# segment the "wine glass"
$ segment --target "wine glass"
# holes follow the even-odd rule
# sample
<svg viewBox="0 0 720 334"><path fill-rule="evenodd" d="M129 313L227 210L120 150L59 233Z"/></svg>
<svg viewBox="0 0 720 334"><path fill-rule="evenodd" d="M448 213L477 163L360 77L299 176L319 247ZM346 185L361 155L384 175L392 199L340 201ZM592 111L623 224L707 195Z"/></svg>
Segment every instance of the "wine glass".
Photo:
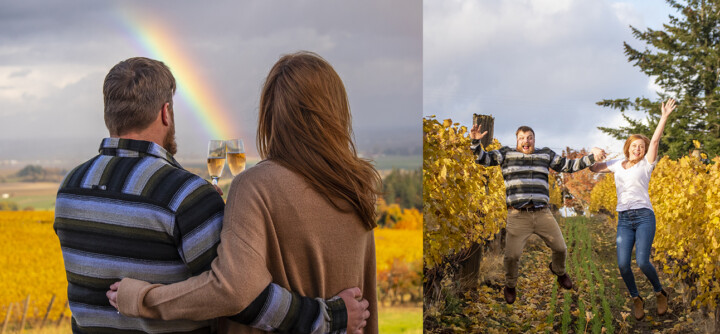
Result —
<svg viewBox="0 0 720 334"><path fill-rule="evenodd" d="M212 179L212 184L218 186L218 180L220 177L224 168L226 157L226 146L224 140L210 140L208 147L208 168L209 174Z"/></svg>
<svg viewBox="0 0 720 334"><path fill-rule="evenodd" d="M245 168L246 164L246 158L243 141L240 139L232 139L226 141L227 149L227 157L228 165L230 169L232 175L235 176L242 172Z"/></svg>

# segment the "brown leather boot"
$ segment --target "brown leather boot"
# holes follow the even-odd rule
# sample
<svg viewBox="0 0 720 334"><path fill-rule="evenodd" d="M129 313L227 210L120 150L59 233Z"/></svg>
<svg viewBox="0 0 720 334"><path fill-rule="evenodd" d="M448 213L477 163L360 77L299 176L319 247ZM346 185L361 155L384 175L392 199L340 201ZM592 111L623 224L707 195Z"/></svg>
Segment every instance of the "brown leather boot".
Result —
<svg viewBox="0 0 720 334"><path fill-rule="evenodd" d="M656 293L657 309L657 314L659 315L663 315L667 312L668 308L668 296L664 289Z"/></svg>
<svg viewBox="0 0 720 334"><path fill-rule="evenodd" d="M553 269L552 268L552 263L553 262L549 263L549 268L552 273L557 276L557 281L559 285L565 289L572 289L573 285L572 281L568 274L566 273L562 275L557 275Z"/></svg>
<svg viewBox="0 0 720 334"><path fill-rule="evenodd" d="M513 304L516 298L516 288L511 288L507 286L505 286L504 291L504 297L507 303L509 304Z"/></svg>
<svg viewBox="0 0 720 334"><path fill-rule="evenodd" d="M565 274L557 277L557 282L558 280L559 285L565 289L572 289L573 285L572 281L568 274L567 273Z"/></svg>
<svg viewBox="0 0 720 334"><path fill-rule="evenodd" d="M633 298L633 314L636 319L636 320L640 320L644 318L645 313L644 312L644 302L642 298L638 296Z"/></svg>

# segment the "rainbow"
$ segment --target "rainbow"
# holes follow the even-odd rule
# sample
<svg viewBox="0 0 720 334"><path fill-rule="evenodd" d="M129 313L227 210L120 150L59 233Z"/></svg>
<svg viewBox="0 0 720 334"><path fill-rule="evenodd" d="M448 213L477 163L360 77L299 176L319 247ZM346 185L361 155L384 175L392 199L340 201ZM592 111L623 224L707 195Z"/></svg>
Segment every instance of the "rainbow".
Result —
<svg viewBox="0 0 720 334"><path fill-rule="evenodd" d="M119 20L131 36L131 40L142 56L163 61L171 70L176 79L177 87L176 95L185 101L194 115L211 139L224 139L239 138L239 127L233 127L234 123L228 113L229 109L222 104L220 98L214 96L212 85L196 70L203 67L193 63L189 56L187 51L180 49L172 34L168 32L155 16L152 20L145 20L130 11L119 9L118 14Z"/></svg>

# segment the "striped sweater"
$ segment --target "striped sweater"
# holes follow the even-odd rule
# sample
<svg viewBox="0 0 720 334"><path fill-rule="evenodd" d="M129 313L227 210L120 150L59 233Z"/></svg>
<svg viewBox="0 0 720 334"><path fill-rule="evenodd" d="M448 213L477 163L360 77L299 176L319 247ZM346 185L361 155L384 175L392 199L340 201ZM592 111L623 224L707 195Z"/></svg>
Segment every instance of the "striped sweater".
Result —
<svg viewBox="0 0 720 334"><path fill-rule="evenodd" d="M594 155L589 155L576 159L569 159L557 154L547 147L537 150L530 154L525 154L507 146L494 151L486 152L482 148L479 140L472 140L471 149L476 157L476 162L485 166L501 166L506 190L506 200L508 207L519 208L529 204L536 206L546 206L549 202L549 191L548 174L550 169L560 172L573 173L588 167L595 163Z"/></svg>
<svg viewBox="0 0 720 334"><path fill-rule="evenodd" d="M68 300L73 315L72 328L75 333L101 332L105 333L136 332L156 333L179 332L205 333L215 330L214 321L198 321L182 320L168 321L126 317L119 314L110 304L105 294L111 284L125 277L166 284L181 281L210 269L210 264L216 258L224 210L224 200L207 181L183 169L165 149L152 142L105 137L100 148L100 154L72 170L62 182L57 195L54 227L60 241L68 283ZM268 323L259 320L265 318L284 319L284 325L311 322L314 328L324 328L327 314L344 314L344 303L331 302L326 313L324 302L290 293L282 287L271 284L243 311L233 319L267 329ZM309 304L308 310L288 309L287 304Z"/></svg>

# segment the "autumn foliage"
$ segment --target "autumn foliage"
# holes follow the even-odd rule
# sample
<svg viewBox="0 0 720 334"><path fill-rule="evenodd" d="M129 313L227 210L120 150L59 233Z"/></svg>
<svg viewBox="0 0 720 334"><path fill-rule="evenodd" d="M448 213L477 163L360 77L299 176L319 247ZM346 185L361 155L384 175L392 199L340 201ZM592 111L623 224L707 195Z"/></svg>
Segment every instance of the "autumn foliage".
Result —
<svg viewBox="0 0 720 334"><path fill-rule="evenodd" d="M402 208L397 204L388 205L381 197L378 201L379 218L378 223L379 228L375 230L378 298L381 304L398 304L408 302L416 302L422 300L422 222L423 218L421 213L415 208Z"/></svg>
<svg viewBox="0 0 720 334"><path fill-rule="evenodd" d="M605 174L600 176L597 182L591 191L589 210L590 213L600 213L608 215L613 219L617 217L616 211L617 199L616 189L613 174Z"/></svg>
<svg viewBox="0 0 720 334"><path fill-rule="evenodd" d="M481 243L492 238L504 227L507 214L504 185L500 169L496 167L485 167L474 162L474 157L470 149L470 141L467 128L447 119L441 123L432 117L423 118L424 143L423 160L424 236L423 240L424 268L431 269L442 264L444 258L462 251L475 242ZM499 149L500 144L496 141L485 150Z"/></svg>
<svg viewBox="0 0 720 334"><path fill-rule="evenodd" d="M659 161L653 172L650 184L650 195L657 221L657 227L654 245L655 249L655 260L665 265L665 271L672 274L675 278L688 284L692 292L693 305L716 307L720 298L720 232L720 158L716 157L711 165L703 164L699 159L685 156L675 161L665 157Z"/></svg>
<svg viewBox="0 0 720 334"><path fill-rule="evenodd" d="M406 302L416 302L422 300L422 235L421 230L394 229L380 228L375 231L377 270L378 301L383 304L398 304Z"/></svg>
<svg viewBox="0 0 720 334"><path fill-rule="evenodd" d="M53 295L57 296L48 318L55 319L59 317L67 301L67 285L60 246L52 226L54 217L53 211L24 212L10 211L0 211L0 269L0 287L0 318L4 319L7 311L7 306L11 303L18 303L24 300L29 294L30 298L28 313L30 319L44 316L48 305ZM21 314L19 305L13 312L12 321L19 321ZM64 310L66 316L70 314L70 310Z"/></svg>
<svg viewBox="0 0 720 334"><path fill-rule="evenodd" d="M593 188L598 181L593 173L587 168L574 173L562 173L558 180L563 194L564 206L573 208L575 212L581 215L586 211L591 201L591 192ZM577 159L590 154L586 149L575 150L567 146L562 155L569 159Z"/></svg>
<svg viewBox="0 0 720 334"><path fill-rule="evenodd" d="M423 218L422 214L416 208L402 208L397 204L387 204L384 199L380 198L379 197L377 205L379 211L378 226L386 228L402 229L407 230L419 230L422 226Z"/></svg>

